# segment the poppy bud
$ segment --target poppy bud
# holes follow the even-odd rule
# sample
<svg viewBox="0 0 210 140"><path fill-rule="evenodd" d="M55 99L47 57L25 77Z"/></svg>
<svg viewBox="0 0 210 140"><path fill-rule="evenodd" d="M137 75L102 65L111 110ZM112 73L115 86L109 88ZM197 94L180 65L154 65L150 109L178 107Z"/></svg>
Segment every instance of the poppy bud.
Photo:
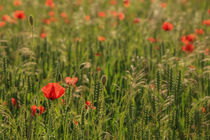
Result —
<svg viewBox="0 0 210 140"><path fill-rule="evenodd" d="M106 84L107 79L106 75L103 75L101 79L102 84L105 86Z"/></svg>
<svg viewBox="0 0 210 140"><path fill-rule="evenodd" d="M29 23L32 27L33 25L33 18L30 14L29 19Z"/></svg>

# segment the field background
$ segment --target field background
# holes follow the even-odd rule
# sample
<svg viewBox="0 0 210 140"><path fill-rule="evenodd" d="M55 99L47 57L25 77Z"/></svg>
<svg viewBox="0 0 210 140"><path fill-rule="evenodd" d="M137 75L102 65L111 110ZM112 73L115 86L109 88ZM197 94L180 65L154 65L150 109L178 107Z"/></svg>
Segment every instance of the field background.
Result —
<svg viewBox="0 0 210 140"><path fill-rule="evenodd" d="M127 1L115 0L15 0L0 0L0 37L0 139L4 140L9 139L79 139L98 140L105 139L109 140L160 139L172 140L181 139L210 139L210 52L210 0L133 0ZM58 83L65 88L65 95L55 100L50 100L45 97L41 89L49 83ZM180 38L192 34L196 37L190 42L195 48L191 51L183 51L184 42ZM31 107L33 105L45 107L45 111L41 115L38 110L33 117ZM74 85L68 85L65 81L65 77L78 77L78 82ZM163 22L169 22L174 26L170 32L162 29ZM20 10L24 12L20 17L13 16ZM198 33L195 29L202 29L203 33ZM87 100L93 105L87 107ZM11 18L4 18L5 14Z"/></svg>

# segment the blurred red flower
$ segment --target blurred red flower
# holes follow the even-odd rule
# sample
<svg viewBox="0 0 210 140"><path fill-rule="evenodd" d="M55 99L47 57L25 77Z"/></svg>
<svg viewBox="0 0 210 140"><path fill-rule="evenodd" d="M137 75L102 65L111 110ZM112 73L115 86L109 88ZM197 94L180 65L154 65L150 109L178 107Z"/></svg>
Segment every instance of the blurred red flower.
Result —
<svg viewBox="0 0 210 140"><path fill-rule="evenodd" d="M59 15L63 18L67 18L67 14L64 12L63 12Z"/></svg>
<svg viewBox="0 0 210 140"><path fill-rule="evenodd" d="M140 19L139 18L135 18L134 21L135 25L136 24L140 22Z"/></svg>
<svg viewBox="0 0 210 140"><path fill-rule="evenodd" d="M15 106L16 106L16 100L17 99L13 98L11 100L12 105Z"/></svg>
<svg viewBox="0 0 210 140"><path fill-rule="evenodd" d="M161 7L164 8L167 6L167 3L163 2L162 4L161 2Z"/></svg>
<svg viewBox="0 0 210 140"><path fill-rule="evenodd" d="M194 46L191 44L186 44L186 45L182 47L182 50L187 53L192 53L194 49Z"/></svg>
<svg viewBox="0 0 210 140"><path fill-rule="evenodd" d="M162 29L166 31L170 31L175 27L169 22L164 22L162 26Z"/></svg>
<svg viewBox="0 0 210 140"><path fill-rule="evenodd" d="M65 80L66 84L76 86L76 84L78 80L78 78L77 77L69 78L71 77L66 77Z"/></svg>
<svg viewBox="0 0 210 140"><path fill-rule="evenodd" d="M48 83L48 85L47 85L42 88L42 92L43 92L45 97L51 100L55 100L55 99L59 98L65 94L65 87L64 89L61 85L60 87L60 84L56 83Z"/></svg>
<svg viewBox="0 0 210 140"><path fill-rule="evenodd" d="M195 34L188 34L190 35L183 36L181 37L181 41L185 44L187 44L191 42L192 42L198 38Z"/></svg>
<svg viewBox="0 0 210 140"><path fill-rule="evenodd" d="M14 16L17 20L18 19L24 20L26 17L24 11L20 10L21 11L16 11L14 12Z"/></svg>
<svg viewBox="0 0 210 140"><path fill-rule="evenodd" d="M53 0L46 0L45 5L52 8L55 7L55 3L54 5Z"/></svg>
<svg viewBox="0 0 210 140"><path fill-rule="evenodd" d="M102 36L98 36L98 40L102 42L103 42L107 39L106 38Z"/></svg>
<svg viewBox="0 0 210 140"><path fill-rule="evenodd" d="M124 7L129 7L130 3L129 0L124 0Z"/></svg>
<svg viewBox="0 0 210 140"><path fill-rule="evenodd" d="M50 16L54 16L55 15L54 11L49 11L51 12L48 12L49 17Z"/></svg>
<svg viewBox="0 0 210 140"><path fill-rule="evenodd" d="M14 0L13 4L16 6L18 6L22 5L22 2L18 0Z"/></svg>
<svg viewBox="0 0 210 140"><path fill-rule="evenodd" d="M113 5L117 4L116 3L116 0L110 0L110 4Z"/></svg>
<svg viewBox="0 0 210 140"><path fill-rule="evenodd" d="M45 112L45 107L44 106L40 106L37 108L39 111L39 113L40 115Z"/></svg>
<svg viewBox="0 0 210 140"><path fill-rule="evenodd" d="M4 8L2 7L4 6L0 5L0 11Z"/></svg>
<svg viewBox="0 0 210 140"><path fill-rule="evenodd" d="M156 39L152 37L151 37L147 40L150 41L152 43L157 43L157 39Z"/></svg>
<svg viewBox="0 0 210 140"><path fill-rule="evenodd" d="M119 12L118 15L119 20L124 20L125 16L122 12Z"/></svg>
<svg viewBox="0 0 210 140"><path fill-rule="evenodd" d="M205 25L210 26L210 19L206 20L203 20L203 25Z"/></svg>
<svg viewBox="0 0 210 140"><path fill-rule="evenodd" d="M104 12L100 12L99 11L98 16L104 18L106 15L106 13Z"/></svg>
<svg viewBox="0 0 210 140"><path fill-rule="evenodd" d="M89 21L90 20L90 16L87 15L85 18L86 21Z"/></svg>
<svg viewBox="0 0 210 140"><path fill-rule="evenodd" d="M46 38L47 34L46 36L46 33L42 32L40 35L41 38Z"/></svg>
<svg viewBox="0 0 210 140"><path fill-rule="evenodd" d="M95 56L101 56L101 53L95 53Z"/></svg>
<svg viewBox="0 0 210 140"><path fill-rule="evenodd" d="M36 114L37 110L37 106L36 105L32 105L31 108L31 113L32 117Z"/></svg>
<svg viewBox="0 0 210 140"><path fill-rule="evenodd" d="M202 107L202 112L205 113L206 111L205 107Z"/></svg>
<svg viewBox="0 0 210 140"><path fill-rule="evenodd" d="M75 120L73 120L74 124L77 126L78 126L78 122Z"/></svg>
<svg viewBox="0 0 210 140"><path fill-rule="evenodd" d="M2 21L0 21L0 27L2 27L6 25L6 23Z"/></svg>
<svg viewBox="0 0 210 140"><path fill-rule="evenodd" d="M203 35L204 33L203 29L196 29L195 32L196 34Z"/></svg>

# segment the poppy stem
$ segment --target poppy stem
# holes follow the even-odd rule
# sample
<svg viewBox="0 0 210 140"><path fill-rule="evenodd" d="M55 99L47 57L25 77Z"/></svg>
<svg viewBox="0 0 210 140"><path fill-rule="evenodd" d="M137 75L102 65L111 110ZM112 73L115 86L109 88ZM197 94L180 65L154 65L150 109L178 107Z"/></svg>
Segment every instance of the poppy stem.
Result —
<svg viewBox="0 0 210 140"><path fill-rule="evenodd" d="M32 126L33 116L31 114L31 117L28 130L27 139L27 140L31 140L31 130Z"/></svg>

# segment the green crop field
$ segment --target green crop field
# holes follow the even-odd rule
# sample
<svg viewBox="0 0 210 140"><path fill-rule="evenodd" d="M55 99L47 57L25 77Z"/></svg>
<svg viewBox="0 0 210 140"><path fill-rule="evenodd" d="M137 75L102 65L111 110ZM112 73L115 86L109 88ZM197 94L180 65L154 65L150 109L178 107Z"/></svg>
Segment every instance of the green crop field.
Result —
<svg viewBox="0 0 210 140"><path fill-rule="evenodd" d="M210 0L0 0L0 140L112 140L210 140Z"/></svg>

